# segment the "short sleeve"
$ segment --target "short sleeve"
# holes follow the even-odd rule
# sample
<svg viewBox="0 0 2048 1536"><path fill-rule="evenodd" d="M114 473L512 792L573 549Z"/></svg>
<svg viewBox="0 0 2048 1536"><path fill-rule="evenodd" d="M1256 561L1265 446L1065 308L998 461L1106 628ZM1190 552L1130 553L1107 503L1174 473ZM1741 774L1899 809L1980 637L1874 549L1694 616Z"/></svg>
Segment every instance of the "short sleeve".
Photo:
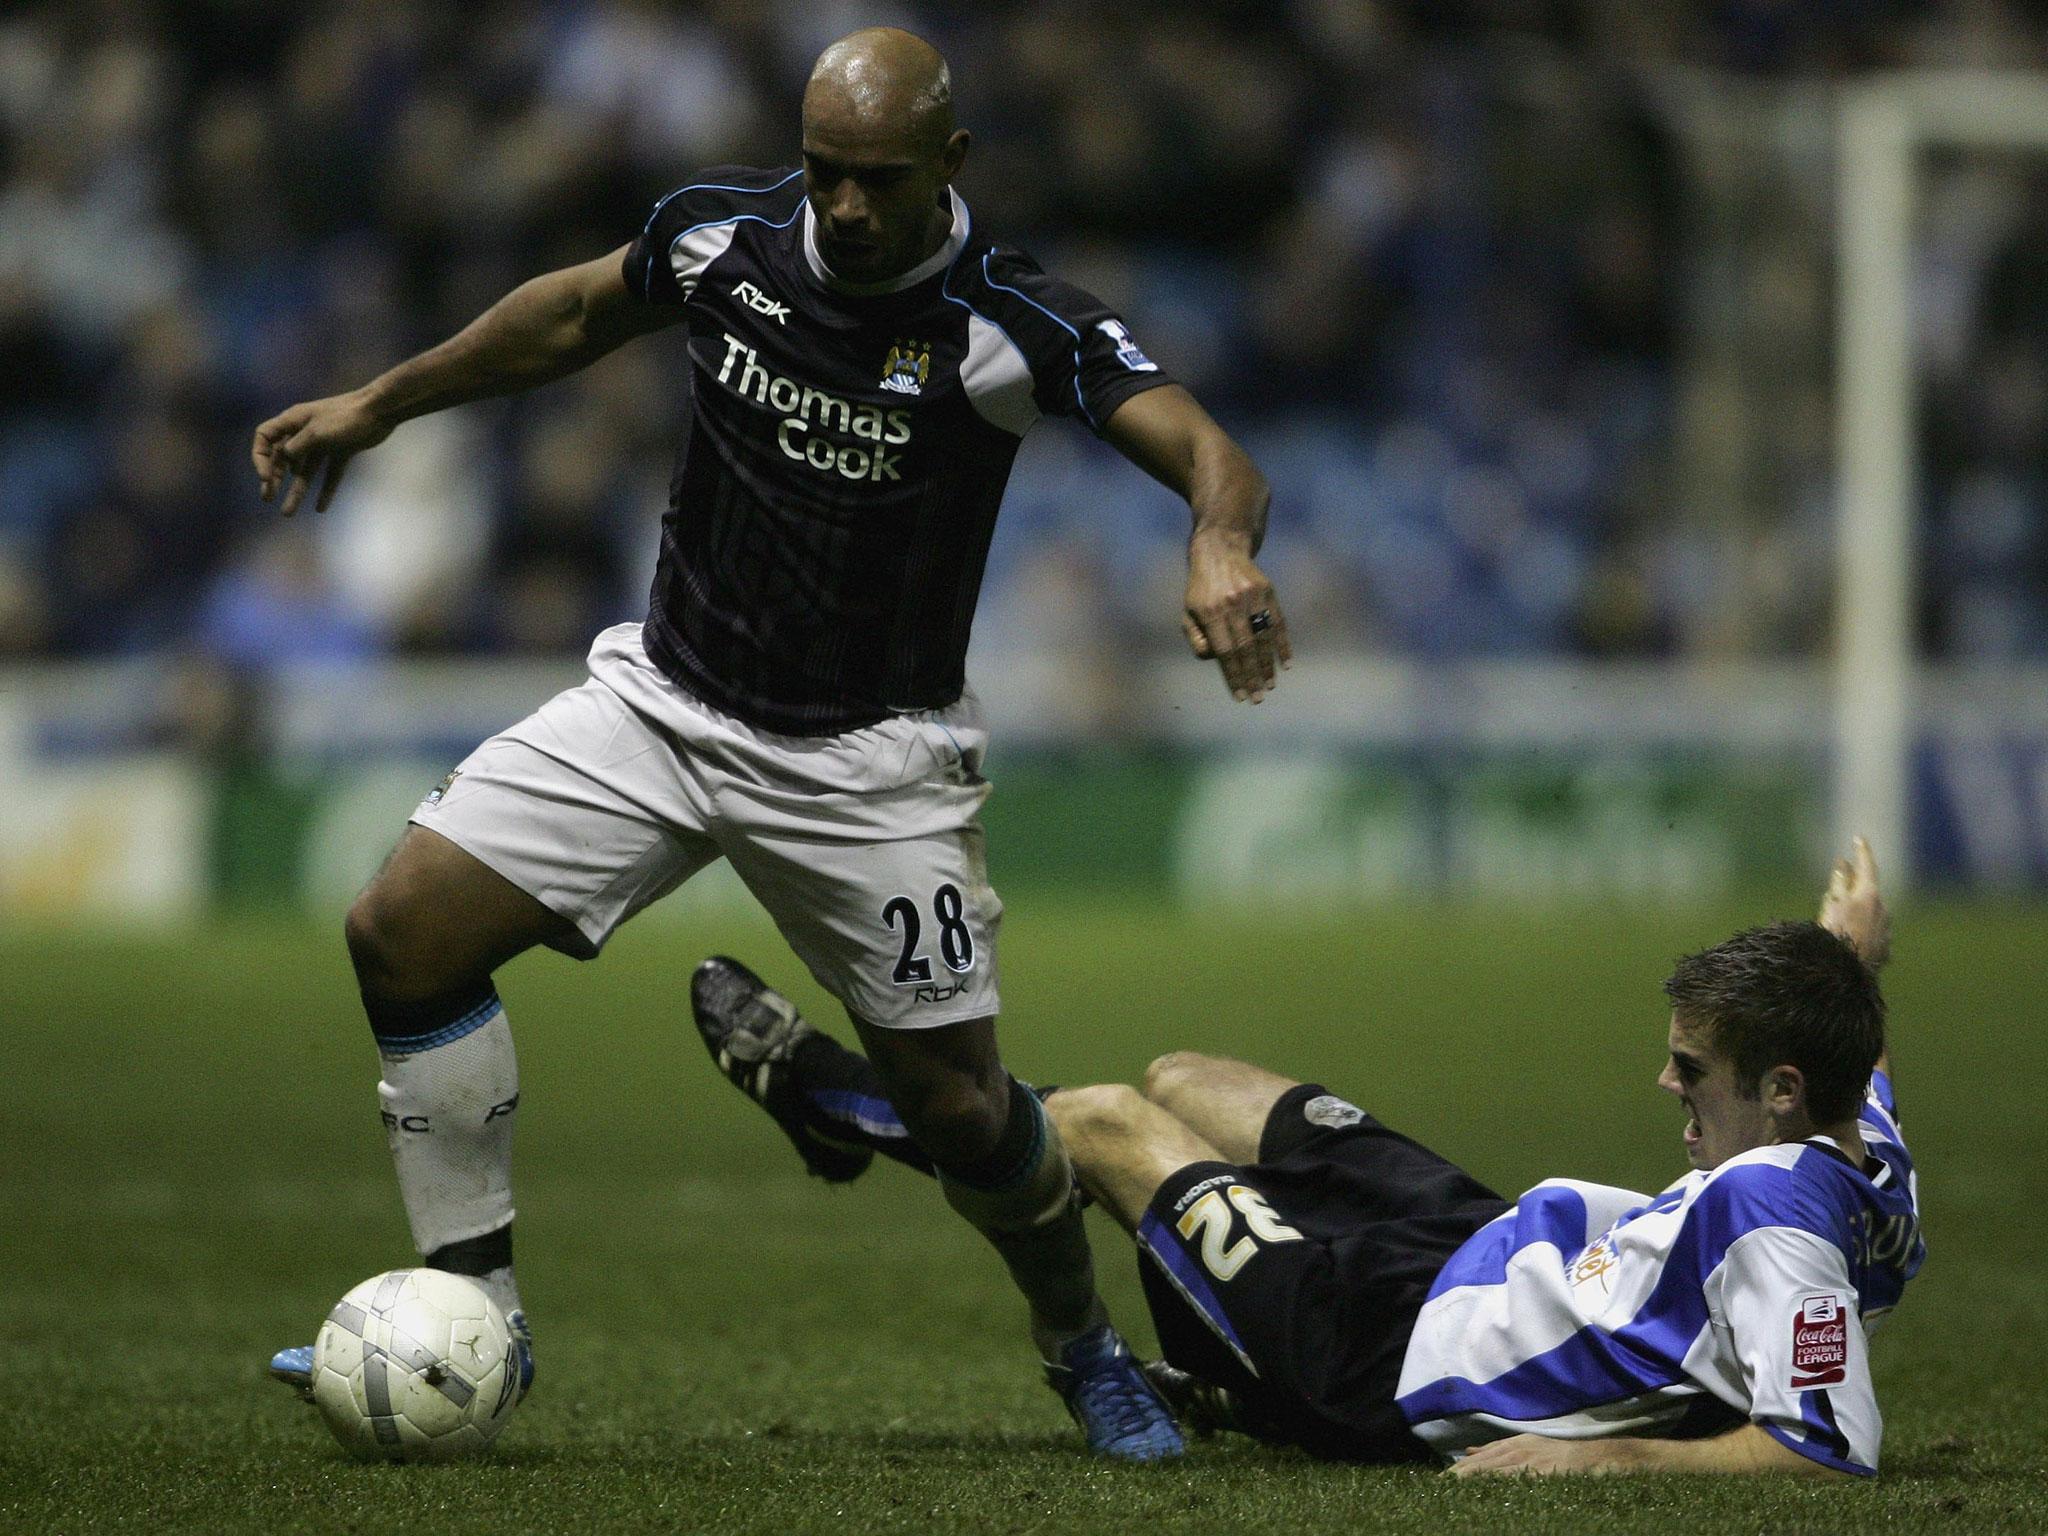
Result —
<svg viewBox="0 0 2048 1536"><path fill-rule="evenodd" d="M687 303L705 269L731 246L736 229L745 222L757 221L783 227L801 204L800 170L717 166L699 172L696 178L659 199L623 258L623 278L630 293L643 302L673 308Z"/></svg>
<svg viewBox="0 0 2048 1536"><path fill-rule="evenodd" d="M1845 1258L1833 1244L1795 1227L1763 1227L1747 1233L1729 1247L1718 1275L1719 1319L1732 1335L1733 1350L1750 1402L1750 1418L1790 1450L1836 1470L1869 1477L1876 1473L1883 1424L1869 1370L1867 1342Z"/></svg>
<svg viewBox="0 0 2048 1536"><path fill-rule="evenodd" d="M689 297L677 280L669 259L670 248L689 226L691 188L685 186L658 201L637 238L630 244L623 262L623 275L628 290L641 302L666 306L682 306Z"/></svg>
<svg viewBox="0 0 2048 1536"><path fill-rule="evenodd" d="M1888 1075L1877 1070L1873 1075L1859 1116L1860 1126L1866 1137L1872 1136L1904 1146L1904 1139L1899 1127L1895 1097Z"/></svg>
<svg viewBox="0 0 2048 1536"><path fill-rule="evenodd" d="M1033 376L1035 400L1042 414L1081 417L1098 433L1118 407L1135 395L1174 381L1145 353L1125 321L1094 295L1045 274L1027 258L1006 250L983 261L983 272L992 296L1008 314L1005 330L1023 351Z"/></svg>

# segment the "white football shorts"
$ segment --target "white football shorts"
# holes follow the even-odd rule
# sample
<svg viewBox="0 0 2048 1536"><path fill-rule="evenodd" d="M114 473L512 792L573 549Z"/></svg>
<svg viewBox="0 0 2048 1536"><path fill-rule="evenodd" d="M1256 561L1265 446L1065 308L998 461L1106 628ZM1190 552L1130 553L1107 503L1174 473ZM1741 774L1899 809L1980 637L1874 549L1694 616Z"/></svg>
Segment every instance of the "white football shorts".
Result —
<svg viewBox="0 0 2048 1536"><path fill-rule="evenodd" d="M996 943L1002 908L987 878L980 810L989 788L980 771L988 739L971 693L946 709L909 713L830 738L788 737L757 729L683 691L646 656L638 623L613 626L599 635L589 655L590 678L474 750L409 819L448 839L576 925L594 956L619 925L721 856L729 861L819 983L857 1016L877 1025L921 1029L997 1014Z"/></svg>

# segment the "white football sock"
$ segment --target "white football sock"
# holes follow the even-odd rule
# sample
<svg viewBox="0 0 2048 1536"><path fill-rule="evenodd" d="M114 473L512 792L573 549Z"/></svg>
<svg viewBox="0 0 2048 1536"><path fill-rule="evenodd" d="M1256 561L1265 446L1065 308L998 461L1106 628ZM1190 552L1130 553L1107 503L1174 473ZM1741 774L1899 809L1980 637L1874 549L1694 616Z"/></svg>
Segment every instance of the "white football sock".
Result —
<svg viewBox="0 0 2048 1536"><path fill-rule="evenodd" d="M379 1044L383 1073L379 1088L382 1115L414 1241L422 1255L498 1230L513 1221L510 1170L518 1085L514 1046L502 1006L494 995L465 1017L417 1042L382 1039ZM519 1304L508 1268L481 1279L506 1310ZM401 1053L398 1044L417 1046Z"/></svg>

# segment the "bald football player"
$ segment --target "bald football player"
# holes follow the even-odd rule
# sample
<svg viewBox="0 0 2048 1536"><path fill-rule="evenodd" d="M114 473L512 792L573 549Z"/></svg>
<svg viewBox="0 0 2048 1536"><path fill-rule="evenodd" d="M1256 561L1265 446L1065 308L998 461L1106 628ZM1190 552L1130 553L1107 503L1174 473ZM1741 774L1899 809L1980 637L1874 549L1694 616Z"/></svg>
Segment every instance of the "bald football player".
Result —
<svg viewBox="0 0 2048 1536"><path fill-rule="evenodd" d="M1074 417L1190 502L1189 572L1179 621L1194 655L1216 662L1234 698L1259 703L1291 656L1285 621L1255 557L1265 529L1268 487L1243 451L1148 357L1118 314L979 229L953 183L969 156L944 59L923 39L883 27L841 38L821 55L804 93L800 165L703 169L658 201L637 237L609 255L525 282L456 336L349 393L292 406L257 428L252 455L263 493L293 514L317 481L316 507L328 506L351 461L411 417L558 379L643 334L675 329L693 374L647 619L599 634L586 681L475 750L415 810L395 852L348 913L346 939L382 1065L380 1107L415 1242L426 1264L479 1277L531 1343L512 1268L511 1142L521 1100L510 1031L493 973L536 944L590 959L619 925L718 858L728 859L823 987L842 1002L909 1135L955 1209L994 1244L1023 1295L1049 1378L1097 1451L1131 1461L1178 1455L1181 1438L1102 1307L1060 1128L1002 1065L996 1037L999 902L987 876L980 816L986 731L963 667L991 532L1019 441L1041 416ZM724 1070L773 1113L785 1113L767 1051L777 1002L744 972L712 970L696 979L697 1010L737 1032ZM809 1169L831 1181L857 1176L870 1153L815 1141L796 1127ZM309 1380L309 1350L280 1352L272 1371L295 1386Z"/></svg>

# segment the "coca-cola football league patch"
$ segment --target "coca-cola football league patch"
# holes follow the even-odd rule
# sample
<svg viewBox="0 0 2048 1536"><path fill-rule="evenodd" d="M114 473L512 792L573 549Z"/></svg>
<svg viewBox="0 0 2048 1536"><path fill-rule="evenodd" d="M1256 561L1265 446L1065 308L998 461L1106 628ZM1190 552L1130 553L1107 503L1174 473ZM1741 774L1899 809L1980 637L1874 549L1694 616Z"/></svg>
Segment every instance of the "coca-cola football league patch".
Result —
<svg viewBox="0 0 2048 1536"><path fill-rule="evenodd" d="M1832 1293L1806 1296L1794 1321L1792 1390L1799 1391L1841 1383L1846 1379L1848 1313L1840 1297Z"/></svg>

